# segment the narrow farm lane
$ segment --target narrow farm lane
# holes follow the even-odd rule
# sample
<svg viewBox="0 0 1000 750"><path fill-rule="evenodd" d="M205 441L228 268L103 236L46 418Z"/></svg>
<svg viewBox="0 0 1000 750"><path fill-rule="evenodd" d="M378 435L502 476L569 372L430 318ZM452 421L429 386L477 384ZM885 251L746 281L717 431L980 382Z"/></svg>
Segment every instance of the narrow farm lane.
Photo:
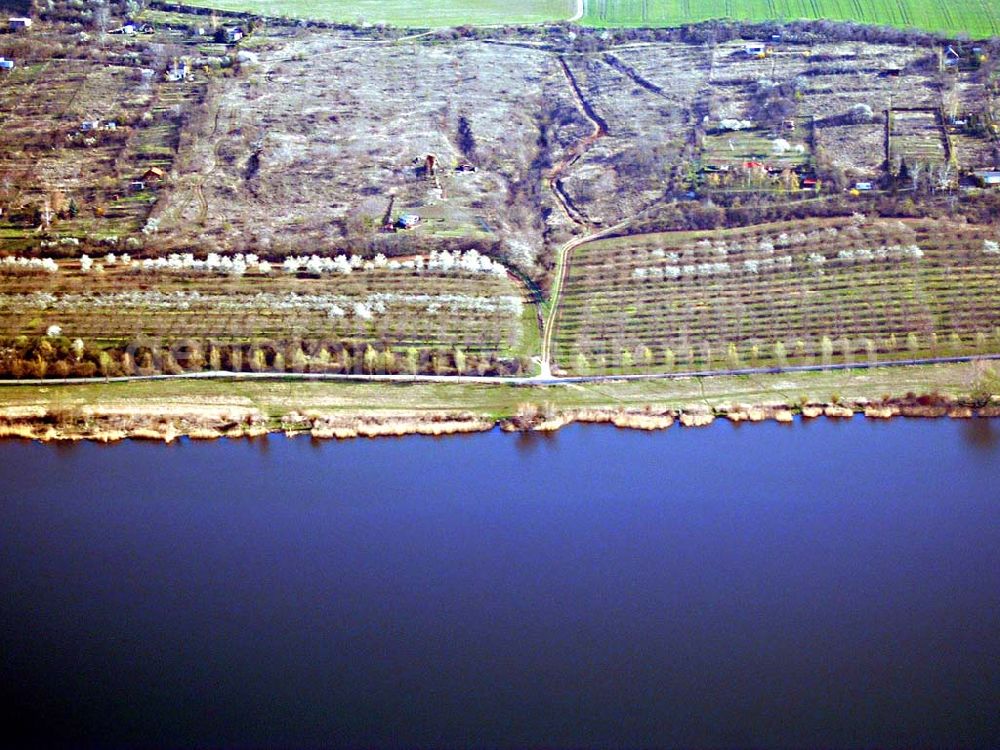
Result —
<svg viewBox="0 0 1000 750"><path fill-rule="evenodd" d="M580 246L612 234L626 227L632 219L629 218L620 223L583 236L575 237L560 247L557 253L555 275L550 293L549 310L548 315L545 320L542 342L542 366L543 374L547 377L551 377L552 367L552 345L561 295L567 279L573 251Z"/></svg>
<svg viewBox="0 0 1000 750"><path fill-rule="evenodd" d="M570 239L556 251L556 264L554 281L551 290L547 316L543 316L541 363L541 379L552 379L551 345L557 316L560 295L566 276L570 255L573 249L584 243L621 228L623 224L598 230L575 209L561 188L560 177L587 152L598 140L607 134L607 125L585 100L573 75L564 57L558 56L560 65L578 109L592 123L592 133L585 138L563 159L553 167L545 181L561 210L570 221L587 230L587 234Z"/></svg>
<svg viewBox="0 0 1000 750"><path fill-rule="evenodd" d="M227 380L302 381L420 383L519 386L568 386L580 384L683 379L861 370L948 364L958 364L982 361L1000 361L1000 354L977 355L898 360L879 362L854 362L850 363L728 369L625 375L605 375L562 377L554 376L512 377L447 375L336 374L324 373L246 372L211 371L168 375L121 376L106 378L68 378L0 380L0 387L29 387L181 380Z"/></svg>

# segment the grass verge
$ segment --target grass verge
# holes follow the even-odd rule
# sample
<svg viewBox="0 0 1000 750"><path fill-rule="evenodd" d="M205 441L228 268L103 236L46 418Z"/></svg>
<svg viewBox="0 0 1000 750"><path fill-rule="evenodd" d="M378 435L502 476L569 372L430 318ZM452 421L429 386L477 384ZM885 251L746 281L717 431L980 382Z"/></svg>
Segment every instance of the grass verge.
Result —
<svg viewBox="0 0 1000 750"><path fill-rule="evenodd" d="M974 363L879 369L872 371L847 371L649 381L539 387L463 384L267 381L200 381L184 380L135 383L97 383L79 386L13 386L0 388L0 412L33 409L60 410L85 408L93 413L135 405L147 411L158 406L169 412L183 406L192 410L230 406L256 408L273 420L294 411L312 410L358 416L407 415L462 411L497 419L515 415L527 405L549 410L581 408L677 408L694 405L717 406L738 403L748 404L822 402L900 397L910 393L937 393L964 398L988 383L997 384L996 371Z"/></svg>

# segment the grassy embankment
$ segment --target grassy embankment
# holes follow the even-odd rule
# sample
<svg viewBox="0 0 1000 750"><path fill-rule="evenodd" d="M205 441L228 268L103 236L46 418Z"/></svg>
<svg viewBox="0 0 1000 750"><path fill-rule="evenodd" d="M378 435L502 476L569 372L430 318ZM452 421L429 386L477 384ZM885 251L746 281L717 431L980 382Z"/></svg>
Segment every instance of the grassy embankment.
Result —
<svg viewBox="0 0 1000 750"><path fill-rule="evenodd" d="M675 409L694 406L714 408L728 404L799 403L862 400L938 392L956 397L967 396L985 381L983 365L961 364L880 369L875 371L847 371L572 385L553 387L528 387L456 384L407 384L281 381L196 381L184 380L68 386L25 385L0 388L0 412L8 413L33 409L59 411L85 408L94 413L133 407L144 412L233 408L256 409L274 421L291 412L317 411L364 417L391 415L417 416L439 412L466 412L495 419L513 416L526 406L555 411L582 408L634 408Z"/></svg>

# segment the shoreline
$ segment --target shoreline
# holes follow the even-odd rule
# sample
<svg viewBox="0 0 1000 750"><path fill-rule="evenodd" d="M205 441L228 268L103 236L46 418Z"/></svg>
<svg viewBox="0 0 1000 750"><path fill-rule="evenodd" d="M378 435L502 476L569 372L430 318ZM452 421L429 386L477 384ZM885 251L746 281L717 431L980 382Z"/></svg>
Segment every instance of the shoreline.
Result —
<svg viewBox="0 0 1000 750"><path fill-rule="evenodd" d="M550 432L575 423L609 424L623 429L650 430L705 426L719 420L754 423L769 421L786 424L799 419L845 419L859 415L875 420L898 418L1000 418L1000 370L994 362L978 362L860 370L694 377L681 379L541 384L528 388L510 384L248 379L234 380L188 379L70 385L39 384L0 389L0 438L63 441L84 440L114 442L130 438L171 442L183 436L193 439L250 438L272 433L307 435L316 439L477 433L497 429L506 432Z"/></svg>
<svg viewBox="0 0 1000 750"><path fill-rule="evenodd" d="M678 409L592 408L523 413L499 418L465 412L371 415L292 411L275 421L256 410L235 411L230 408L214 410L209 406L170 414L158 410L144 414L82 410L78 412L30 411L0 408L0 439L24 439L43 443L84 441L110 443L126 440L151 440L168 444L183 437L192 440L245 439L280 433L288 437L307 436L313 439L338 440L416 435L439 436L488 432L498 428L505 433L550 433L574 424L606 424L621 429L661 432L677 425L686 428L707 427L715 422L792 424L798 420L865 418L880 421L902 418L919 419L1000 419L1000 401L985 405L940 398L931 402L926 399L793 404L773 402L758 404L735 404L713 408L694 404Z"/></svg>

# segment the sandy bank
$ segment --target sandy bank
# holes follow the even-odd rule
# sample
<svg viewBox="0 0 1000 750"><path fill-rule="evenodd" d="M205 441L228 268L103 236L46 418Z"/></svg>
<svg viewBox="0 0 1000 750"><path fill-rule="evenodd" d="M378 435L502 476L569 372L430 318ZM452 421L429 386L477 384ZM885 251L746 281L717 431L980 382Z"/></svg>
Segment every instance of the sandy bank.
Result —
<svg viewBox="0 0 1000 750"><path fill-rule="evenodd" d="M345 411L289 411L279 416L267 415L257 408L212 404L183 407L176 404L152 404L140 406L47 410L42 407L0 407L0 437L48 441L89 440L108 443L129 438L171 442L181 437L203 440L254 437L277 431L290 436L306 435L318 439L340 439L412 435L438 436L484 432L497 427L506 432L551 432L573 423L608 424L621 428L650 431L667 429L677 423L687 428L706 426L721 418L734 423L793 422L797 415L804 419L847 419L858 415L877 420L896 418L949 418L1000 417L1000 404L995 400L985 405L936 396L886 400L791 404L780 402L753 404L690 405L675 409L633 408L567 408L550 411L527 406L511 417L499 418L463 411L438 411L415 414L404 411L358 414Z"/></svg>

